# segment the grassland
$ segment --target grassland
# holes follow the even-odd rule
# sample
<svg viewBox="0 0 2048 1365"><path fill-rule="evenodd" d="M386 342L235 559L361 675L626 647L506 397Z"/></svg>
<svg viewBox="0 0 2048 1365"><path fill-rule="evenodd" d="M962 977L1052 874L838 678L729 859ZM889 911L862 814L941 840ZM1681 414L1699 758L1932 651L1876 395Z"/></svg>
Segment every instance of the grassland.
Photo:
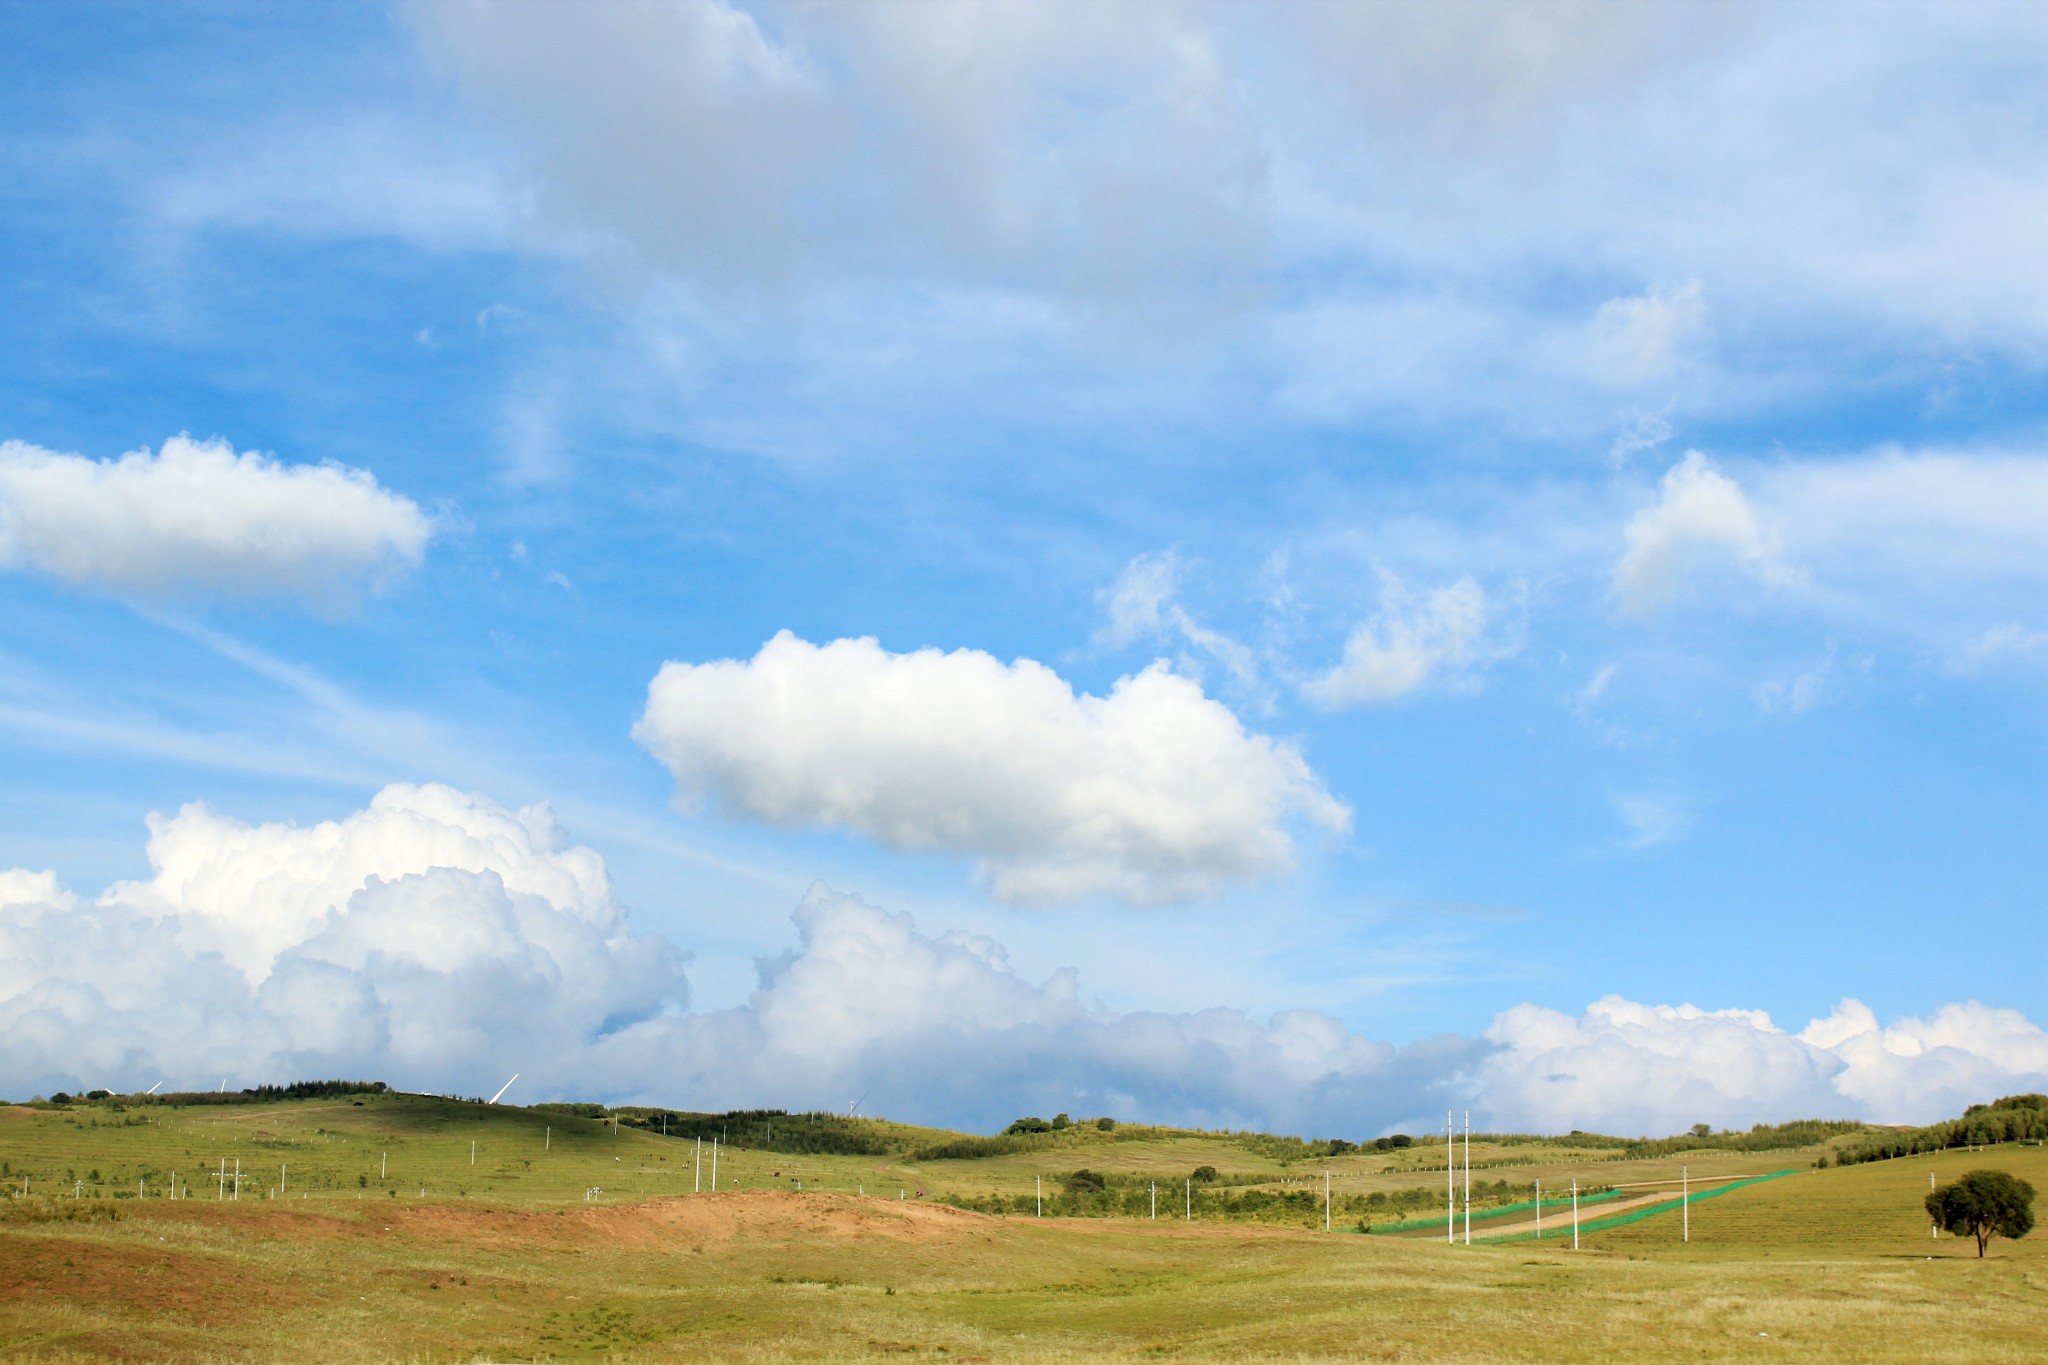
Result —
<svg viewBox="0 0 2048 1365"><path fill-rule="evenodd" d="M2048 1337L2048 1240L1999 1243L1983 1263L1966 1240L1931 1239L1917 1204L1930 1174L1998 1165L2048 1191L2048 1149L2012 1146L1815 1171L1815 1152L1696 1151L1628 1161L1624 1151L1521 1141L1474 1144L1475 1176L1606 1185L1792 1168L1795 1173L1697 1203L1687 1244L1672 1214L1586 1235L1504 1245L1444 1245L1441 1227L1404 1237L1322 1232L1320 1218L1179 1221L1181 1182L1195 1166L1212 1165L1233 1190L1332 1189L1353 1196L1439 1186L1441 1154L1421 1150L1288 1160L1289 1149L1227 1135L1135 1129L1073 1131L1039 1147L974 1161L909 1161L935 1141L929 1131L878 1125L886 1155L795 1154L720 1147L718 1193L696 1193L695 1143L563 1114L392 1095L263 1105L0 1108L0 1162L16 1193L0 1204L0 1355L33 1360L895 1360L2008 1361L2039 1360ZM989 1217L940 1204L1049 1187L1080 1168L1173 1188L1160 1219ZM242 1199L221 1198L220 1161L243 1168ZM173 1169L192 1198L164 1199Z"/></svg>

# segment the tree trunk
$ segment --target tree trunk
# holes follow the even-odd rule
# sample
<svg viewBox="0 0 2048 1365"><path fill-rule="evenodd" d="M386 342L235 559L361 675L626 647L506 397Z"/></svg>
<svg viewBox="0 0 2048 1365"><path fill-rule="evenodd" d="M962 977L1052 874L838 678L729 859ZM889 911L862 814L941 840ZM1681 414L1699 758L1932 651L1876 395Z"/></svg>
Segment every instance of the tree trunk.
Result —
<svg viewBox="0 0 2048 1365"><path fill-rule="evenodd" d="M1977 1233L1978 1254L1980 1259L1984 1258L1989 1237L1989 1233L1980 1229Z"/></svg>

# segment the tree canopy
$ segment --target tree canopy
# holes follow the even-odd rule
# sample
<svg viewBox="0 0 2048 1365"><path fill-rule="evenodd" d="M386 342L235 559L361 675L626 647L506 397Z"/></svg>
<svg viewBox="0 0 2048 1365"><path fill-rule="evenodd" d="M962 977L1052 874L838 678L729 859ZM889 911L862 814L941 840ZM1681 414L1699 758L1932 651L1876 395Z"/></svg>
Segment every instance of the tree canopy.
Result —
<svg viewBox="0 0 2048 1365"><path fill-rule="evenodd" d="M1925 1206L1938 1227L1958 1236L1975 1235L1980 1259L1994 1234L2016 1239L2025 1236L2034 1226L2032 1204L2035 1192L2029 1183L2003 1171L1984 1169L1968 1172L1950 1184L1940 1186L1925 1197Z"/></svg>

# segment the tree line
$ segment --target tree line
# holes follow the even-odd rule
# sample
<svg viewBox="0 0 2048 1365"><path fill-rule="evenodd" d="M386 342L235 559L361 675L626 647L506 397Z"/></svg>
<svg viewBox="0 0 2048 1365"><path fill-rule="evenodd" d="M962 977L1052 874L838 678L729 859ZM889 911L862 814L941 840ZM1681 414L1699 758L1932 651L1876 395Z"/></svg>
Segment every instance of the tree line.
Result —
<svg viewBox="0 0 2048 1365"><path fill-rule="evenodd" d="M1835 1156L1837 1165L1850 1165L1952 1149L1992 1146L2011 1142L2048 1140L2048 1096L2031 1093L2005 1097L1988 1104L1971 1105L1962 1117L1911 1130L1878 1134L1841 1149Z"/></svg>

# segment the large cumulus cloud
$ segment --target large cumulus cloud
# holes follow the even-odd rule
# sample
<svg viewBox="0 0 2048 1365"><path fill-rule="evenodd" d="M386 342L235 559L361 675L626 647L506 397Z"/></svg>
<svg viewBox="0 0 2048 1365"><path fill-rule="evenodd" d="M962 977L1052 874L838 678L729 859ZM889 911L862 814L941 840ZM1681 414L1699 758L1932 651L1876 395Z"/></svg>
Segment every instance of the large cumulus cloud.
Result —
<svg viewBox="0 0 2048 1365"><path fill-rule="evenodd" d="M197 805L151 822L149 881L117 884L95 901L81 901L49 874L0 874L0 1085L12 1090L198 1080L217 1073L246 1081L338 1072L387 1074L415 1087L461 1090L528 1060L564 1079L601 1034L687 1001L682 954L659 938L633 935L596 854L568 844L545 807L514 811L443 787L391 786L349 818L310 826L245 824Z"/></svg>
<svg viewBox="0 0 2048 1365"><path fill-rule="evenodd" d="M1026 659L1006 664L979 650L886 652L871 638L812 645L784 631L751 659L666 664L653 681L635 736L669 767L686 804L712 798L732 812L783 826L820 825L854 830L898 850L940 850L973 855L995 895L1011 902L1063 902L1103 895L1148 905L1207 896L1233 881L1272 875L1291 862L1290 815L1335 832L1348 827L1348 816L1292 746L1246 730L1232 712L1162 664L1118 681L1107 696L1079 695L1050 668Z"/></svg>
<svg viewBox="0 0 2048 1365"><path fill-rule="evenodd" d="M1259 1018L1235 1008L1121 1012L1089 1001L1074 970L1030 981L987 936L923 933L912 919L817 885L794 911L795 947L762 965L758 989L739 1007L689 1013L682 952L657 936L634 935L596 853L570 844L545 808L512 809L442 787L390 787L360 813L309 827L244 824L197 806L151 824L152 877L82 899L48 872L0 871L0 1093L265 1081L317 1074L377 1075L405 1088L484 1093L517 1069L526 1095L632 1099L695 1107L842 1107L866 1094L868 1111L929 1123L989 1128L1025 1112L1105 1113L1164 1122L1362 1136L1394 1128L1427 1129L1452 1105L1492 1128L1653 1133L1819 1115L1914 1123L2014 1090L2048 1089L2048 1035L2018 1012L1967 1002L1887 1024L1852 1000L1795 1034L1754 1010L1653 1006L1609 996L1577 1016L1525 1004L1504 1011L1481 1036L1448 1035L1394 1047L1309 1008Z"/></svg>

